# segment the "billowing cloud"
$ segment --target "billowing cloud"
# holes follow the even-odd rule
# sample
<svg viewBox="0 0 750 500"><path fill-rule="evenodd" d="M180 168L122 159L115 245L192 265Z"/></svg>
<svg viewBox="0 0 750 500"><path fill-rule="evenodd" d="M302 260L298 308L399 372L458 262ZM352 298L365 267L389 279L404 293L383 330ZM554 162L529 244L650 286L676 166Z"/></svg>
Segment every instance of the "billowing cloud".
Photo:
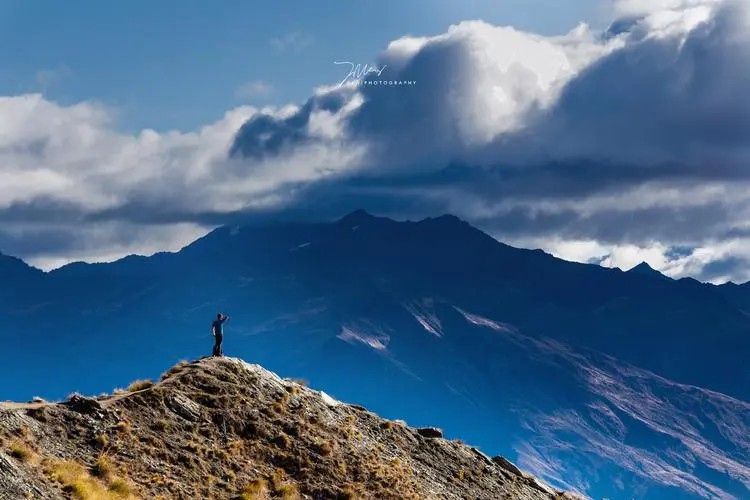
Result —
<svg viewBox="0 0 750 500"><path fill-rule="evenodd" d="M143 131L134 136L120 134L110 125L111 112L90 102L64 108L35 95L0 99L0 218L13 222L0 230L0 247L23 256L33 255L29 242L46 231L79 232L81 227L179 228L171 246L185 243L185 226L198 231L244 216L291 213L326 219L358 207L398 217L416 217L451 211L510 243L544 247L566 257L626 267L641 257L673 276L693 275L708 280L749 279L747 258L748 169L750 137L750 17L744 4L729 0L621 0L615 3L616 20L602 33L580 25L564 36L548 37L475 21L463 22L434 37L406 37L390 43L375 61L384 72L365 76L363 81L318 88L305 104L280 108L237 108L199 131L188 133ZM50 249L37 258L58 260L97 253ZM111 256L121 246L104 247L100 255Z"/></svg>

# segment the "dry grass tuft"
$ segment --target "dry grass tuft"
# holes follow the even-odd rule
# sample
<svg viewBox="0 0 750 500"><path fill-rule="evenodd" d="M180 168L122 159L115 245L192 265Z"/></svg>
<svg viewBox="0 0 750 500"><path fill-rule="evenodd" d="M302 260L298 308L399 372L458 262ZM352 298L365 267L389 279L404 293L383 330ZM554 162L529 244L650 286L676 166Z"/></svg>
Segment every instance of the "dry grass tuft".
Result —
<svg viewBox="0 0 750 500"><path fill-rule="evenodd" d="M290 379L285 379L288 381L303 387L308 387L310 382L306 379L302 378L288 378Z"/></svg>
<svg viewBox="0 0 750 500"><path fill-rule="evenodd" d="M128 386L127 391L133 393L131 392L136 392L148 389L155 385L153 381L149 380L138 380L133 382Z"/></svg>
<svg viewBox="0 0 750 500"><path fill-rule="evenodd" d="M27 444L17 440L12 442L9 447L9 454L14 458L19 461L24 463L29 461L33 458L34 454L30 447Z"/></svg>
<svg viewBox="0 0 750 500"><path fill-rule="evenodd" d="M130 423L129 422L125 420L121 420L115 425L115 429L118 433L123 434L128 434L132 431L132 427Z"/></svg>
<svg viewBox="0 0 750 500"><path fill-rule="evenodd" d="M316 452L323 456L328 456L332 454L333 448L332 444L326 441L319 441L314 444L314 448Z"/></svg>
<svg viewBox="0 0 750 500"><path fill-rule="evenodd" d="M240 500L262 500L269 497L269 487L267 482L263 479L256 479L244 486L240 495Z"/></svg>
<svg viewBox="0 0 750 500"><path fill-rule="evenodd" d="M170 377L183 371L185 367L189 365L189 361L183 360L177 364L170 369L168 371L161 375L160 380L164 380Z"/></svg>
<svg viewBox="0 0 750 500"><path fill-rule="evenodd" d="M92 468L92 473L94 476L104 480L110 479L114 473L114 467L106 456L101 456L97 461Z"/></svg>
<svg viewBox="0 0 750 500"><path fill-rule="evenodd" d="M275 493L283 499L286 500L299 500L302 498L296 485L292 483L285 483L277 487Z"/></svg>
<svg viewBox="0 0 750 500"><path fill-rule="evenodd" d="M164 419L160 419L153 423L152 428L154 430L160 432L166 431L170 426L168 420Z"/></svg>
<svg viewBox="0 0 750 500"><path fill-rule="evenodd" d="M347 485L339 494L339 499L344 500L355 500L361 497L359 495L353 487Z"/></svg>
<svg viewBox="0 0 750 500"><path fill-rule="evenodd" d="M128 482L123 479L119 478L113 478L109 484L109 491L114 494L118 497L123 498L129 498L132 494L132 489Z"/></svg>
<svg viewBox="0 0 750 500"><path fill-rule="evenodd" d="M133 497L132 489L125 480L110 475L106 482L90 475L84 466L74 461L54 461L48 471L50 478L61 484L64 492L74 499L85 500L115 500Z"/></svg>
<svg viewBox="0 0 750 500"><path fill-rule="evenodd" d="M14 432L17 436L27 439L31 437L31 433L28 427L24 425L15 429Z"/></svg>
<svg viewBox="0 0 750 500"><path fill-rule="evenodd" d="M110 442L110 441L109 437L105 434L99 434L95 439L95 443L99 448L103 449L109 446Z"/></svg>

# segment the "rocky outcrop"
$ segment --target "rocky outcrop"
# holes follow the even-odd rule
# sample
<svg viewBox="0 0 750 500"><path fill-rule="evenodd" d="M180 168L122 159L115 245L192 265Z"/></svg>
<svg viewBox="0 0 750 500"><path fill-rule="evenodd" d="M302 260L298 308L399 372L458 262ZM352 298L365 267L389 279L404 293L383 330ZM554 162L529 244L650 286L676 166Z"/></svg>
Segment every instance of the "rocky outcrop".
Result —
<svg viewBox="0 0 750 500"><path fill-rule="evenodd" d="M420 428L416 429L416 432L423 437L432 439L439 438L444 438L443 433L440 429L433 427L426 427L424 428Z"/></svg>
<svg viewBox="0 0 750 500"><path fill-rule="evenodd" d="M320 392L283 379L261 367L230 358L213 358L175 366L156 384L144 390L96 399L75 396L63 404L42 403L6 405L0 412L0 499L35 498L181 498L277 498L335 499L344 498L548 499L566 497L521 472L507 460L488 457L477 449L444 438L439 428L411 428L402 422L385 420L359 406L349 405Z"/></svg>
<svg viewBox="0 0 750 500"><path fill-rule="evenodd" d="M523 472L516 466L511 462L505 458L501 456L495 456L492 460L498 465L505 470L519 477L523 476Z"/></svg>

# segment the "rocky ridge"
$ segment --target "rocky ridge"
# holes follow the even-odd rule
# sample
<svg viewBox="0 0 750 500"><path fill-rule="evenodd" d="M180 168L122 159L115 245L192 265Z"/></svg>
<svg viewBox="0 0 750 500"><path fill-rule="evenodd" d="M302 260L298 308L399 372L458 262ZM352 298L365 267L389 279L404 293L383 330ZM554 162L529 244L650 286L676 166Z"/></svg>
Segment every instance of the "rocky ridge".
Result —
<svg viewBox="0 0 750 500"><path fill-rule="evenodd" d="M126 498L343 499L347 498L482 499L553 499L574 498L570 494L555 491L500 457L490 458L475 448L444 438L439 428L413 428L400 421L387 421L359 406L342 403L297 381L285 380L259 366L233 358L207 358L191 363L183 362L169 370L158 383L140 381L114 395L91 398L75 395L60 404L37 401L26 404L0 404L0 499L38 498L43 499L71 498L92 499Z"/></svg>

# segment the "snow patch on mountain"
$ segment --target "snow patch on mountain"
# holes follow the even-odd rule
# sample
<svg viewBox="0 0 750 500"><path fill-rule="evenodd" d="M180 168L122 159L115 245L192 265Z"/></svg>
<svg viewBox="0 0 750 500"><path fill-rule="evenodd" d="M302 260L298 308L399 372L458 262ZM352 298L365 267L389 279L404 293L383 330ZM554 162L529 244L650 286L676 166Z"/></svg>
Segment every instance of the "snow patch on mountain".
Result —
<svg viewBox="0 0 750 500"><path fill-rule="evenodd" d="M560 373L560 380L571 378L572 387L585 389L589 400L582 405L545 412L529 408L519 408L520 424L532 437L516 444L520 465L558 486L583 493L589 489L591 480L611 466L627 470L638 476L663 486L671 486L701 497L725 499L736 498L736 491L750 490L750 404L708 389L679 383L603 354L574 348L557 340L525 335L509 325L456 308L470 324L505 333L504 339L528 352L530 357ZM735 488L717 487L710 478L712 474L723 474ZM579 462L579 470L572 474L567 466L574 457L590 457Z"/></svg>
<svg viewBox="0 0 750 500"><path fill-rule="evenodd" d="M547 357L547 361L575 373L592 394L601 398L590 402L587 412L581 409L560 409L551 413L529 412L524 420L524 425L538 436L531 442L540 457L560 456L562 463L573 442L577 451L589 453L600 462L612 462L638 475L667 486L673 486L703 497L716 498L735 498L734 494L708 483L698 470L707 468L727 476L739 485L750 488L750 404L710 390L678 383L607 356L577 352L561 343L527 338L527 345ZM521 456L520 462L531 470L538 459L528 455L528 448L517 450ZM638 438L644 427L651 431L649 439ZM656 443L656 438L667 443L668 454ZM592 471L599 467L593 461ZM584 483L575 486L585 488Z"/></svg>
<svg viewBox="0 0 750 500"><path fill-rule="evenodd" d="M443 330L441 322L438 316L434 310L434 302L430 299L425 299L405 304L404 305L405 309L413 316L422 327L427 332L438 337L443 337Z"/></svg>
<svg viewBox="0 0 750 500"><path fill-rule="evenodd" d="M477 326L487 327L499 332L514 332L516 331L514 327L510 325L492 320L478 315L472 314L456 306L453 307L470 323Z"/></svg>

